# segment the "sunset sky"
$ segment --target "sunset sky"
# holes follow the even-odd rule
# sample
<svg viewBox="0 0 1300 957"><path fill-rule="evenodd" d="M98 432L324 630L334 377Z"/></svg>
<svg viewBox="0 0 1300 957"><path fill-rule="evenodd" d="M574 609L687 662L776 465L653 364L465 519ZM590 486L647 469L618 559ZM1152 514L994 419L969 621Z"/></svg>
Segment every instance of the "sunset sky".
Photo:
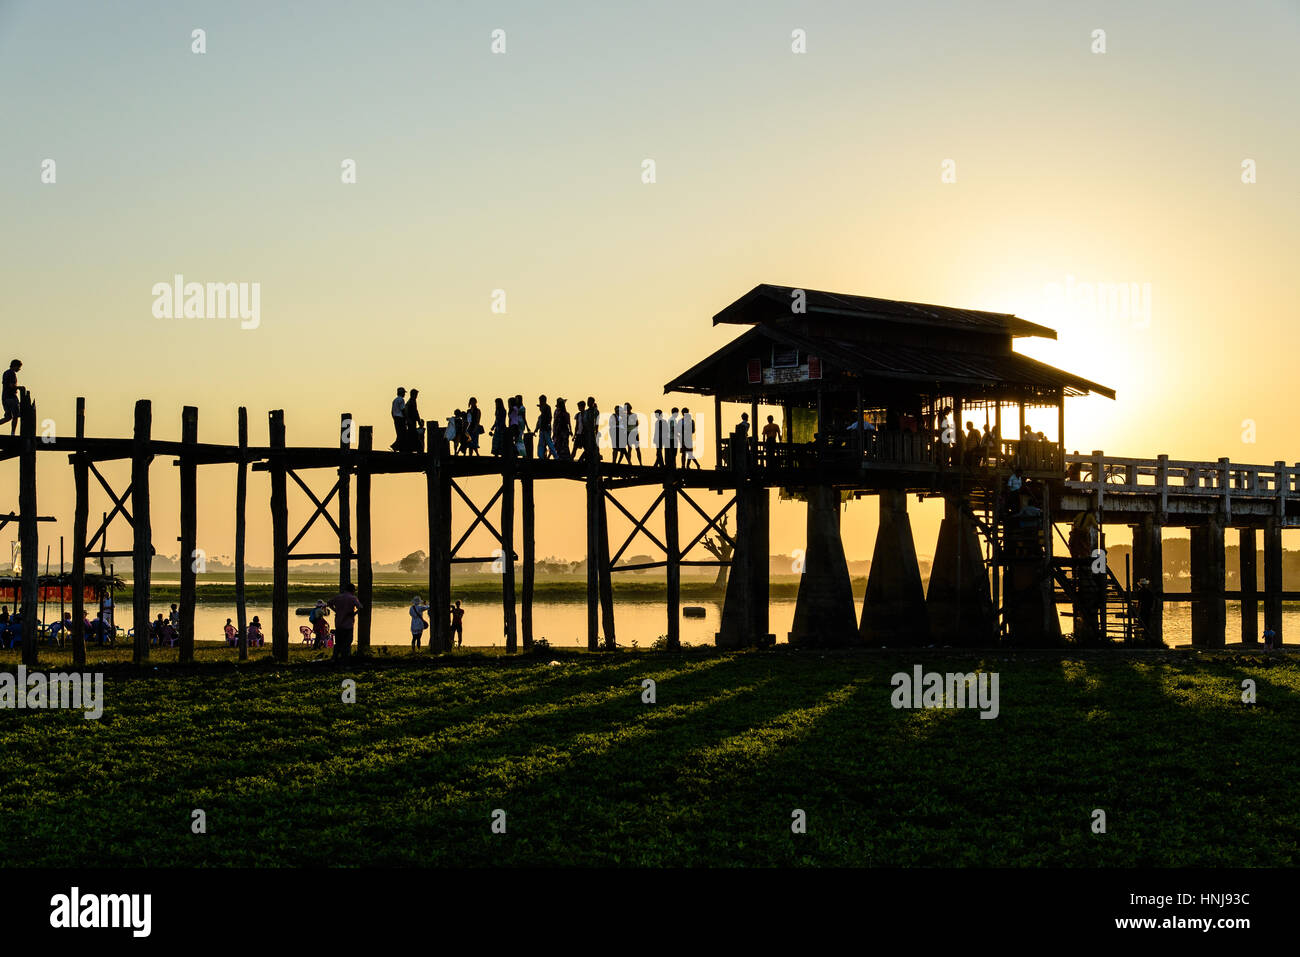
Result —
<svg viewBox="0 0 1300 957"><path fill-rule="evenodd" d="M129 435L134 400L153 399L156 437L179 438L182 404L199 405L201 441L234 442L237 406L249 407L253 443L266 442L266 410L284 408L290 445L334 444L340 411L376 426L377 446L392 440L388 408L395 386L420 387L423 415L442 419L469 396L597 396L603 409L625 399L644 412L682 402L661 386L741 331L710 316L760 282L1008 312L1059 330L1059 342L1020 340L1021 351L1117 389L1117 397L1069 401L1066 446L1121 455L1300 462L1293 386L1300 346L1296 283L1300 230L1300 7L1294 2L1191 3L664 3L0 2L0 267L5 361L18 356L41 418L70 434L75 395L87 396L89 435ZM179 273L194 282L260 282L260 325L242 330L237 319L156 319L151 288ZM377 484L375 553L384 562L426 546L423 480L393 477ZM586 542L577 485L539 492L538 554L582 558ZM201 471L199 544L214 556L232 551L233 468ZM1101 282L1150 284L1150 318L1118 316L1048 290ZM41 527L42 546L71 531L72 475L62 455L40 458L40 510L61 520ZM176 552L176 471L162 458L154 462L154 526L160 552ZM250 484L250 561L270 561L266 479L257 473ZM849 558L870 557L875 508L857 502L844 515ZM803 506L774 509L773 551L803 546ZM940 508L912 505L919 553L932 553ZM0 464L4 511L17 507L16 463ZM807 53L792 53L792 30L806 30ZM206 30L206 54L191 52L193 30ZM341 183L341 163L356 161L356 184ZM495 289L506 291L506 314L490 311ZM505 30L506 53L490 51L495 29ZM702 416L700 439L711 448L711 413ZM643 160L655 161L656 183L642 183ZM44 160L56 161L56 182L41 182ZM956 183L940 181L945 159L955 164ZM1257 183L1242 183L1244 161L1253 160ZM1091 52L1100 28L1107 52Z"/></svg>

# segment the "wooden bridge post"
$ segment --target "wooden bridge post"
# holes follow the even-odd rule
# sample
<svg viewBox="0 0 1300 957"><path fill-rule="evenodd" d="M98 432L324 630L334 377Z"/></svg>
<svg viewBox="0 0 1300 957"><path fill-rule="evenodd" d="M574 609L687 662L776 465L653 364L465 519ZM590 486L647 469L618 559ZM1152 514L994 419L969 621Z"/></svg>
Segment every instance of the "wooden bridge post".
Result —
<svg viewBox="0 0 1300 957"><path fill-rule="evenodd" d="M350 413L344 412L340 418L340 463L338 469L339 501L338 509L339 517L339 577L340 593L347 584L355 584L352 577L351 508L351 467L350 456L352 439L353 421ZM358 644L357 653L362 653Z"/></svg>
<svg viewBox="0 0 1300 957"><path fill-rule="evenodd" d="M598 506L601 494L599 467L594 456L587 456L586 494L586 523L587 540L586 559L587 581L587 642L589 651L599 651L599 563L600 559Z"/></svg>
<svg viewBox="0 0 1300 957"><path fill-rule="evenodd" d="M664 511L666 558L666 580L667 648L674 651L680 649L681 562L678 504L678 478L673 474L668 472L664 482Z"/></svg>
<svg viewBox="0 0 1300 957"><path fill-rule="evenodd" d="M1238 529L1239 551L1239 579L1241 619L1241 641L1243 645L1256 645L1258 640L1257 563L1256 540L1256 530L1252 526Z"/></svg>
<svg viewBox="0 0 1300 957"><path fill-rule="evenodd" d="M238 407L238 435L239 457L237 474L235 524L235 595L238 656L239 660L247 660L247 626L245 576L247 473L248 421L246 407Z"/></svg>
<svg viewBox="0 0 1300 957"><path fill-rule="evenodd" d="M72 602L72 633L74 666L82 666L86 663L84 591L88 510L88 466L83 452L79 451L72 455L75 496L73 527ZM85 397L76 397L76 438L84 439L85 421Z"/></svg>
<svg viewBox="0 0 1300 957"><path fill-rule="evenodd" d="M506 652L513 655L518 650L514 552L514 522L516 451L514 443L508 442L502 462L501 529L502 573L502 603Z"/></svg>
<svg viewBox="0 0 1300 957"><path fill-rule="evenodd" d="M1225 646L1226 614L1224 592L1225 588L1224 527L1222 514L1208 516L1206 524L1191 526L1191 584L1194 594L1192 602L1192 643L1193 647L1218 648Z"/></svg>
<svg viewBox="0 0 1300 957"><path fill-rule="evenodd" d="M357 596L361 606L357 614L356 651L359 656L370 654L373 592L371 502L371 454L373 447L373 426L360 426L358 437L358 455L357 468L356 527Z"/></svg>
<svg viewBox="0 0 1300 957"><path fill-rule="evenodd" d="M132 658L136 664L144 664L149 658L151 625L150 608L151 568L151 532L149 467L152 456L151 445L151 402L142 398L136 402L134 417L134 441L131 467L133 526L133 616L135 633Z"/></svg>
<svg viewBox="0 0 1300 957"><path fill-rule="evenodd" d="M452 519L451 482L447 443L437 421L426 422L427 448L426 483L429 544L429 557L430 653L451 650L452 636L450 619L451 595L450 577L451 567L451 523Z"/></svg>
<svg viewBox="0 0 1300 957"><path fill-rule="evenodd" d="M598 534L597 540L599 574L598 578L602 628L604 635L604 646L606 650L614 650L617 646L615 631L615 621L612 588L612 569L610 555L608 529L608 516L603 485L599 472L599 458L597 458L597 496L596 500L597 510Z"/></svg>
<svg viewBox="0 0 1300 957"><path fill-rule="evenodd" d="M521 626L523 651L531 651L533 640L533 630L532 609L535 575L535 507L534 496L533 459L531 455L524 462L520 482L520 489L522 501L522 571ZM532 436L527 439L531 447Z"/></svg>
<svg viewBox="0 0 1300 957"><path fill-rule="evenodd" d="M1147 579L1151 595L1150 609L1148 619L1144 624L1147 640L1157 645L1163 642L1163 605L1164 601L1163 570L1162 527L1154 513L1142 517L1141 523L1132 526L1133 538L1133 575L1136 580Z"/></svg>
<svg viewBox="0 0 1300 957"><path fill-rule="evenodd" d="M286 662L289 655L288 616L288 543L287 474L284 456L286 445L286 433L283 409L269 412L269 435L270 457L268 468L270 479L270 504L272 523L273 557L272 622L272 655L275 661Z"/></svg>
<svg viewBox="0 0 1300 957"><path fill-rule="evenodd" d="M1274 630L1274 647L1280 647L1282 640L1282 564L1283 553L1281 532L1282 528L1282 521L1275 516L1268 519L1264 531L1265 596L1264 607L1265 628Z"/></svg>
<svg viewBox="0 0 1300 957"><path fill-rule="evenodd" d="M196 587L195 553L197 549L196 535L197 507L197 468L193 446L197 443L198 409L193 406L184 406L182 412L182 452L180 458L180 617L179 658L180 662L192 662L194 657L194 634Z"/></svg>
<svg viewBox="0 0 1300 957"><path fill-rule="evenodd" d="M25 390L21 395L19 419L21 437L19 479L19 532L22 566L22 594L21 598L22 634L21 661L30 668L38 664L38 644L40 637L37 620L38 614L39 564L35 404Z"/></svg>

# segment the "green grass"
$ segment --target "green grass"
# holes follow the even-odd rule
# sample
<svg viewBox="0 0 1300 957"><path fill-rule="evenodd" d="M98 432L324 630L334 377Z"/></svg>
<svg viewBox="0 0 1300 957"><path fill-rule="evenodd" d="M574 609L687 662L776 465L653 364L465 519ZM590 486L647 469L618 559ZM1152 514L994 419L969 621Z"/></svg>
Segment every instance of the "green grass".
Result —
<svg viewBox="0 0 1300 957"><path fill-rule="evenodd" d="M291 665L276 665L260 650L240 666L223 649L200 647L198 664L181 667L164 651L142 673L127 663L106 665L105 716L89 722L78 713L0 711L0 861L8 865L690 865L1284 866L1297 864L1300 823L1300 663L1283 658L1182 652L1015 653L774 651L592 654L551 650L534 657L464 652L444 657L389 654L341 672L310 660L318 653L294 649ZM1001 717L981 721L976 711L897 711L890 706L890 676L917 663L936 671L996 670L1000 675ZM1259 685L1259 704L1242 705L1240 683L1249 676ZM1108 834L1090 833L1092 809L1106 810ZM791 811L807 811L808 834L790 833ZM194 808L207 812L207 834L190 833ZM506 810L507 834L491 834L491 813ZM357 703L341 703L341 682L357 681ZM640 701L645 677L657 682L657 704ZM67 653L42 651L47 667L67 666ZM0 666L12 670L17 660L5 651Z"/></svg>

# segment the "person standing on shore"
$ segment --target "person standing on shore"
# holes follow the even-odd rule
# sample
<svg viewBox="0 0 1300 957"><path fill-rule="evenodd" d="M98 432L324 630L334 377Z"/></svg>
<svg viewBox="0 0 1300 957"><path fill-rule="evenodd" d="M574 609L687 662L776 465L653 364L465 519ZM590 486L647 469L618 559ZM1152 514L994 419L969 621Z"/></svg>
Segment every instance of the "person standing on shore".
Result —
<svg viewBox="0 0 1300 957"><path fill-rule="evenodd" d="M461 606L460 600L456 600L453 607L450 609L452 634L455 639L455 646L460 648L463 638L463 620L465 611Z"/></svg>
<svg viewBox="0 0 1300 957"><path fill-rule="evenodd" d="M335 613L335 644L332 659L346 662L350 659L356 615L361 606L355 595L355 586L348 582L340 594L326 603Z"/></svg>
<svg viewBox="0 0 1300 957"><path fill-rule="evenodd" d="M428 627L423 617L423 613L429 611L429 605L422 603L421 597L415 596L409 610L411 621L411 643L413 652L421 648L421 639L423 631Z"/></svg>

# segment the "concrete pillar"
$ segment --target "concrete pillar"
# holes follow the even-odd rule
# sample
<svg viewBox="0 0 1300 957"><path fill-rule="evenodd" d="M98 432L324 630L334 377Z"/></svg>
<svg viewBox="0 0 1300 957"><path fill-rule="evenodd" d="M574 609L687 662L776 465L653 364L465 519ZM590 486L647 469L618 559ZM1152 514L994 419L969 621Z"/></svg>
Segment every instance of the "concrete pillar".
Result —
<svg viewBox="0 0 1300 957"><path fill-rule="evenodd" d="M931 638L935 643L966 646L990 646L997 642L997 622L982 554L973 520L962 512L957 500L945 497L945 514L938 537L926 601Z"/></svg>
<svg viewBox="0 0 1300 957"><path fill-rule="evenodd" d="M1191 586L1195 596L1192 602L1192 646L1205 648L1217 648L1225 646L1226 608L1224 595L1225 579L1224 529L1221 516L1213 514L1205 524L1191 527Z"/></svg>
<svg viewBox="0 0 1300 957"><path fill-rule="evenodd" d="M925 645L929 643L929 631L924 592L906 502L906 492L901 490L884 490L879 493L879 526L872 557L859 633L864 640L875 645Z"/></svg>
<svg viewBox="0 0 1300 957"><path fill-rule="evenodd" d="M768 558L770 489L758 486L746 486L737 491L735 547L731 560L719 630L715 636L715 643L720 647L734 648L766 645L769 641L768 608Z"/></svg>
<svg viewBox="0 0 1300 957"><path fill-rule="evenodd" d="M1252 528L1242 528L1238 530L1239 546L1239 587L1241 594L1241 641L1243 645L1254 645L1258 643L1257 563L1256 538L1256 530Z"/></svg>
<svg viewBox="0 0 1300 957"><path fill-rule="evenodd" d="M804 568L800 583L789 643L816 646L842 646L855 642L859 636L849 572L840 535L840 501L838 489L822 485L807 488L807 536Z"/></svg>
<svg viewBox="0 0 1300 957"><path fill-rule="evenodd" d="M1265 628L1271 628L1275 633L1275 646L1281 645L1283 636L1282 623L1282 555L1281 522L1276 518L1269 518L1264 533L1265 591Z"/></svg>
<svg viewBox="0 0 1300 957"><path fill-rule="evenodd" d="M1154 515L1146 515L1141 523L1131 526L1133 535L1133 566L1132 585L1136 593L1141 594L1137 584L1144 579L1148 580L1151 593L1150 609L1146 622L1147 640L1152 644L1159 645L1163 643L1163 573L1162 528Z"/></svg>

